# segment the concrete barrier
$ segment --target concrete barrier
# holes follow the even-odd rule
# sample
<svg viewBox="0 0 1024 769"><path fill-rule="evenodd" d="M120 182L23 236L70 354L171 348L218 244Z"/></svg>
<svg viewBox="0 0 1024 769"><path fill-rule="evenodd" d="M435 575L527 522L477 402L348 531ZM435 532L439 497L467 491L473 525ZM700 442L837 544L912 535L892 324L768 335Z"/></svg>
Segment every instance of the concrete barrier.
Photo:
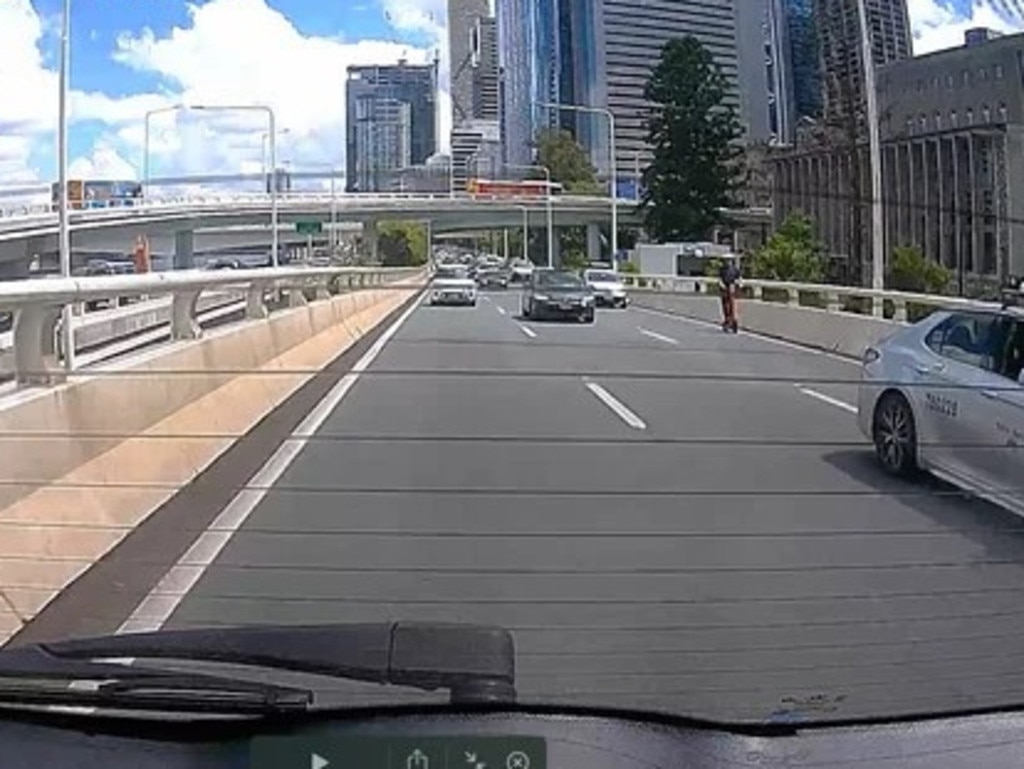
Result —
<svg viewBox="0 0 1024 769"><path fill-rule="evenodd" d="M195 341L175 343L122 363L96 368L55 388L24 391L0 405L0 577L0 644L165 502L326 365L418 291L423 280L411 279L400 283L346 293L274 314L267 319L227 326Z"/></svg>
<svg viewBox="0 0 1024 769"><path fill-rule="evenodd" d="M741 326L748 330L854 358L860 358L866 348L880 341L905 324L900 322L876 317L794 305L754 300L741 300L739 308ZM704 293L660 292L637 290L632 294L634 305L715 323L721 322L721 305L717 296Z"/></svg>

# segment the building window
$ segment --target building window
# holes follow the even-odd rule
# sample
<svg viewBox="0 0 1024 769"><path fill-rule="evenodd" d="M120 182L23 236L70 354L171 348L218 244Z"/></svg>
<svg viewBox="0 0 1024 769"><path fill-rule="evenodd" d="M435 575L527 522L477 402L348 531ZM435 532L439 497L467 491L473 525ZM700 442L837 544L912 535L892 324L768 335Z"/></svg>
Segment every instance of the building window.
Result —
<svg viewBox="0 0 1024 769"><path fill-rule="evenodd" d="M1008 122L1008 112L1007 107L1005 103L1000 103L998 110L999 122L1004 123Z"/></svg>
<svg viewBox="0 0 1024 769"><path fill-rule="evenodd" d="M942 130L942 114L938 111L936 111L935 116L935 126L936 130Z"/></svg>
<svg viewBox="0 0 1024 769"><path fill-rule="evenodd" d="M921 130L926 132L927 128L927 119L925 115L921 114L919 118L919 125Z"/></svg>
<svg viewBox="0 0 1024 769"><path fill-rule="evenodd" d="M950 118L952 127L958 127L958 115L956 110L952 110L950 114Z"/></svg>
<svg viewBox="0 0 1024 769"><path fill-rule="evenodd" d="M974 121L974 114L972 108L968 108L966 111L965 121L967 125L973 125Z"/></svg>
<svg viewBox="0 0 1024 769"><path fill-rule="evenodd" d="M922 79L918 79L916 85L918 93L919 92L923 92L925 89L925 81Z"/></svg>
<svg viewBox="0 0 1024 769"><path fill-rule="evenodd" d="M988 79L989 72L987 67L980 67L979 70L979 76L982 81L987 81Z"/></svg>
<svg viewBox="0 0 1024 769"><path fill-rule="evenodd" d="M914 122L912 118L908 118L906 122L907 135L913 135L914 131Z"/></svg>
<svg viewBox="0 0 1024 769"><path fill-rule="evenodd" d="M1004 76L1004 70L1002 64L995 64L994 67L994 76L996 80L1002 80Z"/></svg>
<svg viewBox="0 0 1024 769"><path fill-rule="evenodd" d="M954 77L951 73L946 76L946 85L947 89L952 89L954 85Z"/></svg>
<svg viewBox="0 0 1024 769"><path fill-rule="evenodd" d="M963 86L970 86L970 72L965 69L962 72L962 76Z"/></svg>
<svg viewBox="0 0 1024 769"><path fill-rule="evenodd" d="M981 112L981 119L983 123L989 123L991 120L991 113L988 105L983 105Z"/></svg>

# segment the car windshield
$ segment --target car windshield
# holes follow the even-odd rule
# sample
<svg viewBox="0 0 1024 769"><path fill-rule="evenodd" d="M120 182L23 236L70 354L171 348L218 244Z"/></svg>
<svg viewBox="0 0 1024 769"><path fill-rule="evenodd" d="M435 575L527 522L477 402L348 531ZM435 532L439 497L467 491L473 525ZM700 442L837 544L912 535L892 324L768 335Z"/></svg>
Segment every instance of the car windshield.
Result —
<svg viewBox="0 0 1024 769"><path fill-rule="evenodd" d="M581 278L577 274L568 272L548 271L542 271L537 273L536 278L536 283L539 288L563 288L568 289L577 288L581 288L585 285Z"/></svg>
<svg viewBox="0 0 1024 769"><path fill-rule="evenodd" d="M1023 3L956 0L373 0L0 0L0 645L148 631L263 625L453 623L504 629L512 638L519 703L763 724L874 719L1024 706L1024 311L1001 306L1003 289L1024 272ZM325 682L332 701L353 708L438 705L447 695L411 687Z"/></svg>

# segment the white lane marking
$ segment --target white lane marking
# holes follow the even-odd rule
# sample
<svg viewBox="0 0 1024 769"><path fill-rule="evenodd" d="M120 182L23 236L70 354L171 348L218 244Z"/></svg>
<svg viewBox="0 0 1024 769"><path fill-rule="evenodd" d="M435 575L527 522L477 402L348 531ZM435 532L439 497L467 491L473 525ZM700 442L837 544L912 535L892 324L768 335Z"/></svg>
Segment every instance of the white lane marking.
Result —
<svg viewBox="0 0 1024 769"><path fill-rule="evenodd" d="M502 315L506 315L507 314L505 308L500 306L496 306L498 313Z"/></svg>
<svg viewBox="0 0 1024 769"><path fill-rule="evenodd" d="M537 334L530 328L521 324L517 324L523 334L530 338L536 338Z"/></svg>
<svg viewBox="0 0 1024 769"><path fill-rule="evenodd" d="M815 390L799 385L796 385L797 390L803 394L853 414L858 414L858 408L851 404Z"/></svg>
<svg viewBox="0 0 1024 769"><path fill-rule="evenodd" d="M624 422L631 428L639 430L645 430L647 426L645 422L636 414L607 390L597 383L584 381L584 383L587 389L593 394Z"/></svg>
<svg viewBox="0 0 1024 769"><path fill-rule="evenodd" d="M852 358L828 351L787 341L741 328L741 333L746 336L752 337L762 341L805 353L823 356L854 366L861 366L860 361ZM718 329L722 328L719 323L692 318L654 309L631 306L629 310L648 314L698 326Z"/></svg>
<svg viewBox="0 0 1024 769"><path fill-rule="evenodd" d="M157 631L166 622L271 488L280 478L333 411L337 408L359 378L380 354L384 347L422 303L422 298L413 303L374 343L351 369L309 413L277 450L192 545L188 550L139 604L117 632L121 633Z"/></svg>
<svg viewBox="0 0 1024 769"><path fill-rule="evenodd" d="M644 328L642 327L638 327L638 331L642 334L651 338L670 344L675 345L679 344L678 340Z"/></svg>
<svg viewBox="0 0 1024 769"><path fill-rule="evenodd" d="M487 295L483 295L482 297L483 301L487 302L491 302L492 301L491 297Z"/></svg>

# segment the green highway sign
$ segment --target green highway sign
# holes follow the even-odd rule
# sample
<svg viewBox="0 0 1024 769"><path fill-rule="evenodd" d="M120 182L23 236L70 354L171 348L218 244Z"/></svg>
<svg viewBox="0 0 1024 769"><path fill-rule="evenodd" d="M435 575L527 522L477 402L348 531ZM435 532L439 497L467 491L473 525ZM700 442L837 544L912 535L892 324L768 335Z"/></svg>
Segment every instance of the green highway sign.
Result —
<svg viewBox="0 0 1024 769"><path fill-rule="evenodd" d="M300 221L295 224L295 231L300 234L318 234L322 232L322 223L318 221Z"/></svg>

